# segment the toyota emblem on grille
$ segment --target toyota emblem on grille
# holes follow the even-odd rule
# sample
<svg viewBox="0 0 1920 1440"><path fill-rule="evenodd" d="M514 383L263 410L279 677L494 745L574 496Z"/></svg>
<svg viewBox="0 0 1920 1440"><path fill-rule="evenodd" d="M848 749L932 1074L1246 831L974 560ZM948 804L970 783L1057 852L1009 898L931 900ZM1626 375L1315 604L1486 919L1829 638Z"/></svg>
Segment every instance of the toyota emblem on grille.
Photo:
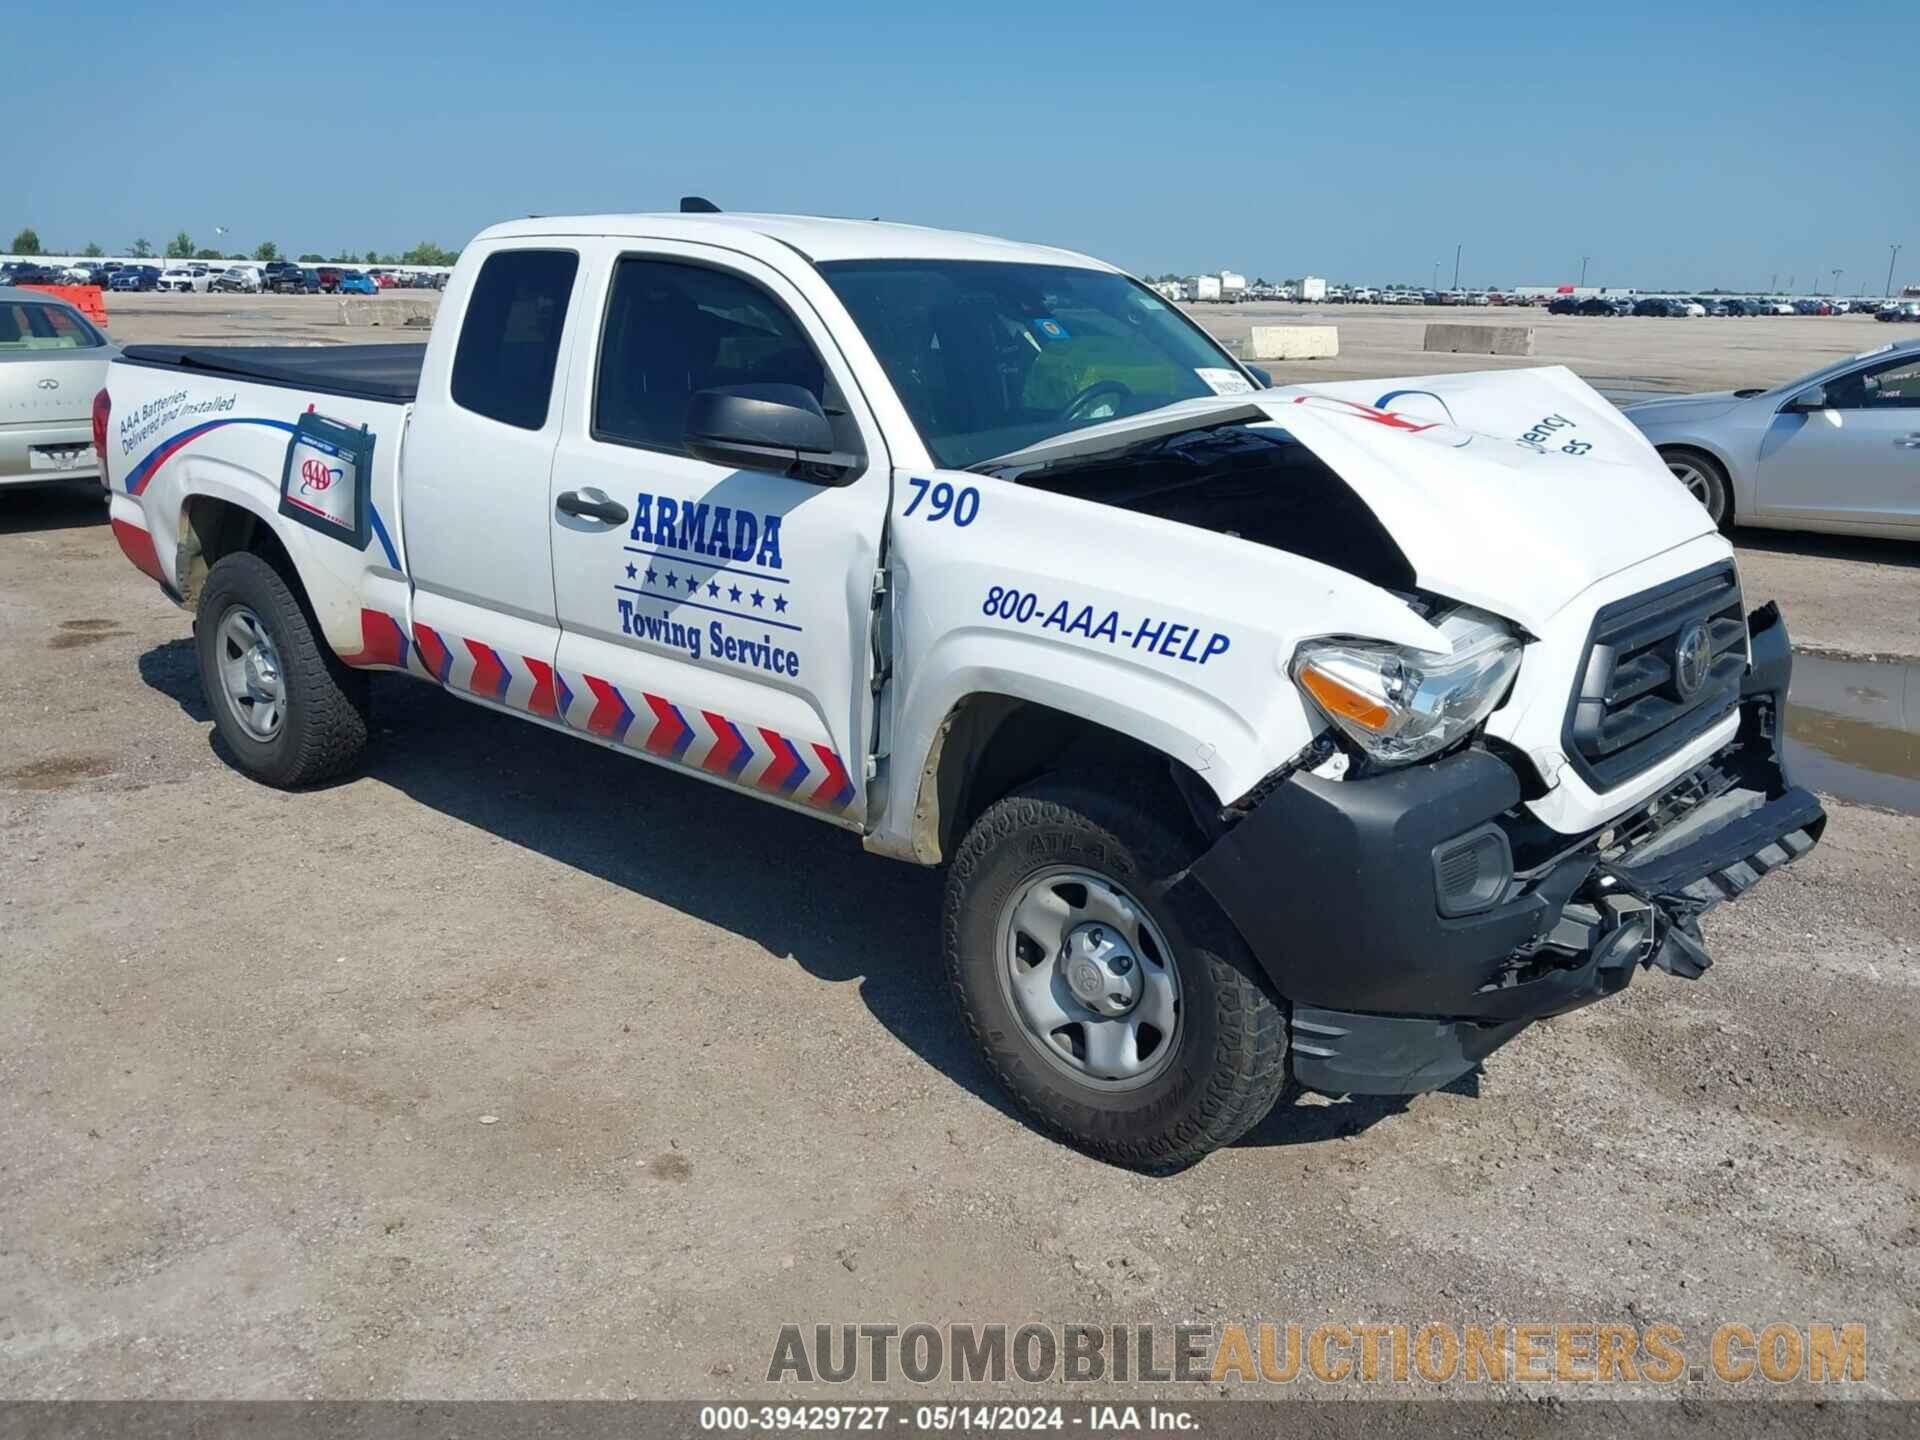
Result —
<svg viewBox="0 0 1920 1440"><path fill-rule="evenodd" d="M1675 687L1681 699L1689 700L1698 694L1708 678L1712 658L1710 630L1702 621L1693 625L1681 633L1676 645L1674 668Z"/></svg>
<svg viewBox="0 0 1920 1440"><path fill-rule="evenodd" d="M45 390L54 390L59 388L59 380L50 377L41 379L38 383L38 388Z"/></svg>

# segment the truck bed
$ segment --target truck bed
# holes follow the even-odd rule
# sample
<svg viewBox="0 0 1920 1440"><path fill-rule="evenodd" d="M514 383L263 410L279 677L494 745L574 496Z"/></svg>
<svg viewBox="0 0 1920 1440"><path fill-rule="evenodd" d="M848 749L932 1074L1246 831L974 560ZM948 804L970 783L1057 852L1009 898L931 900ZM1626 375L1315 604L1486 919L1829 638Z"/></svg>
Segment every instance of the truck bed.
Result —
<svg viewBox="0 0 1920 1440"><path fill-rule="evenodd" d="M407 403L414 401L427 346L423 343L298 346L243 346L183 347L175 345L136 345L125 348L120 359L125 363L228 377L251 382L388 402Z"/></svg>

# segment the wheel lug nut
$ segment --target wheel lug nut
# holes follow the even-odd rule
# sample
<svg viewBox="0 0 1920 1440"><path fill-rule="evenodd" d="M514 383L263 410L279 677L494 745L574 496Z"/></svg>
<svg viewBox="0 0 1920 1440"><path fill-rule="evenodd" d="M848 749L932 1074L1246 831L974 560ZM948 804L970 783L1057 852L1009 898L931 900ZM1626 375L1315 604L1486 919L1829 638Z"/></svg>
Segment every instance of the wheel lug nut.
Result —
<svg viewBox="0 0 1920 1440"><path fill-rule="evenodd" d="M1089 945L1096 949L1103 944L1105 939L1103 930L1095 926L1088 934Z"/></svg>
<svg viewBox="0 0 1920 1440"><path fill-rule="evenodd" d="M1131 971L1133 964L1131 957L1123 954L1113 957L1109 962L1109 968L1117 975L1124 976Z"/></svg>

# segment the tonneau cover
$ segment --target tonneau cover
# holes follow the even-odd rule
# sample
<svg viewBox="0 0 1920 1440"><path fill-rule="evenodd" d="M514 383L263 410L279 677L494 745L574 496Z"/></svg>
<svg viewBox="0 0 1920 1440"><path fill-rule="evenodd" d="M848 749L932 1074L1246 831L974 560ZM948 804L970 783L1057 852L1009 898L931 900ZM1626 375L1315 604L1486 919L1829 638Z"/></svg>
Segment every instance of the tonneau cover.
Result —
<svg viewBox="0 0 1920 1440"><path fill-rule="evenodd" d="M416 398L426 346L421 344L183 347L175 345L134 345L121 352L125 362L161 368L176 368L253 382L403 404Z"/></svg>

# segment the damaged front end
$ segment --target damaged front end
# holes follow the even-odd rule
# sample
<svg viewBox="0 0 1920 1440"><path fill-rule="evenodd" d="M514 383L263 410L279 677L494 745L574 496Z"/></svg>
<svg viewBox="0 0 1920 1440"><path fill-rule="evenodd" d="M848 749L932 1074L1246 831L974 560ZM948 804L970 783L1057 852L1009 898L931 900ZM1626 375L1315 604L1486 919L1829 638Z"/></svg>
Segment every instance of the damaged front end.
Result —
<svg viewBox="0 0 1920 1440"><path fill-rule="evenodd" d="M1535 1020L1584 1006L1623 989L1642 966L1693 979L1711 963L1701 939L1700 917L1817 844L1827 818L1816 797L1788 782L1781 755L1781 727L1792 655L1778 608L1768 604L1748 617L1750 662L1740 686L1736 740L1634 812L1587 836L1565 836L1540 825L1522 805L1522 776L1500 755L1482 747L1358 779L1333 782L1300 768L1261 792L1191 871L1234 922L1290 1007L1294 1072L1302 1084L1332 1093L1410 1094L1446 1085Z"/></svg>

